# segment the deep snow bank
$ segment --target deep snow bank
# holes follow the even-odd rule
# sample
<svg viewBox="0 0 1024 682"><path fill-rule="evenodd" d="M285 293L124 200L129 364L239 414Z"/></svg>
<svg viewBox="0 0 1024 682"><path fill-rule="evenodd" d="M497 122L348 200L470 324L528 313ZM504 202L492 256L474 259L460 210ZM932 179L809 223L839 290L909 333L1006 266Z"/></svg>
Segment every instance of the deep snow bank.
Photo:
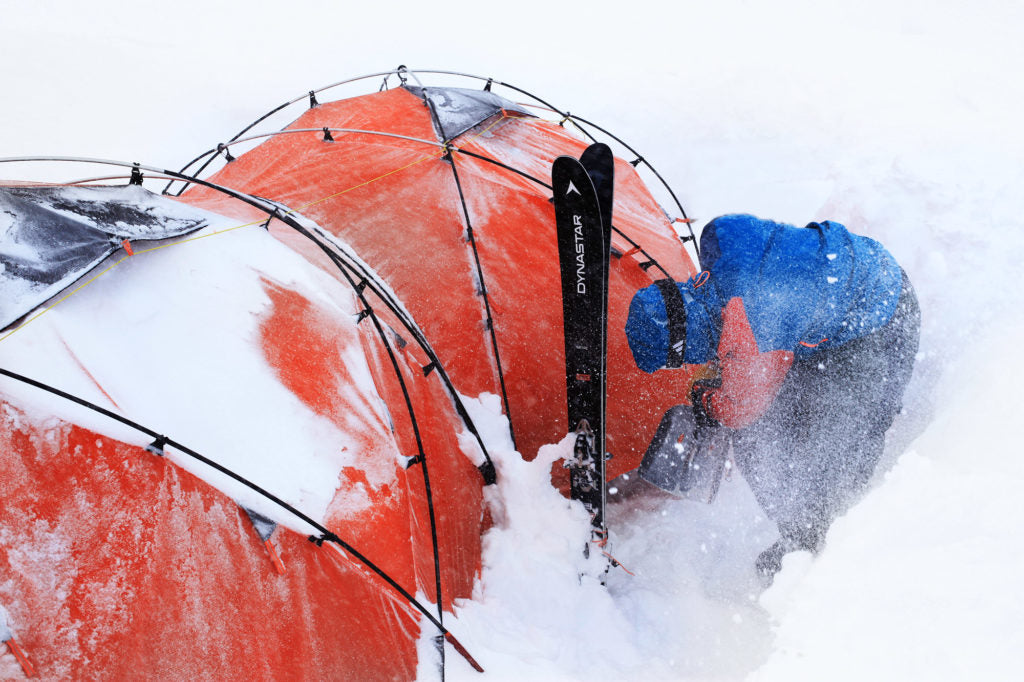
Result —
<svg viewBox="0 0 1024 682"><path fill-rule="evenodd" d="M544 569L537 548L512 551L514 529L541 523L534 516L559 514L555 506L505 505L522 509L489 537L481 600L465 608L482 650L504 646L492 630L519 633L521 656L494 657L490 674L513 680L525 664L542 679L752 679L756 680L889 679L1016 679L1024 646L1024 594L1016 577L1024 563L1019 496L1024 468L1016 451L1024 433L1020 418L1022 290L1018 282L1024 230L1017 199L1024 182L1024 138L1006 124L1022 90L1004 77L1024 63L1019 50L995 39L1005 30L994 7L969 28L973 43L954 46L944 40L962 12L945 7L941 13L911 18L903 9L870 33L903 43L914 58L887 67L875 53L848 51L842 61L849 70L835 73L836 53L822 53L820 64L804 50L796 69L805 80L836 78L832 101L785 101L781 79L771 80L743 49L697 56L693 69L708 61L708 72L690 73L712 101L682 100L651 139L673 140L663 152L675 155L673 179L699 200L687 207L706 219L727 211L745 210L796 223L832 218L883 242L909 272L923 308L922 344L915 372L873 488L833 528L821 556L791 555L773 588L764 593L752 575L752 561L776 535L740 477L731 480L711 507L663 498L618 481L622 491L609 513L616 557L636 575L613 571L606 598L595 599ZM532 574L531 585L565 582L544 607L520 597L522 582L502 579L505 570ZM563 620L582 608L589 614L585 631L616 634L591 650ZM542 491L503 491L541 500ZM840 34L843 48L863 34ZM894 43L881 41L877 48L891 57ZM906 79L913 64L923 69L912 83ZM530 551L530 567L517 557ZM968 83L970 72L986 75Z"/></svg>
<svg viewBox="0 0 1024 682"><path fill-rule="evenodd" d="M834 525L828 537L828 549L815 561L794 555L773 587L759 601L777 623L774 651L754 680L885 679L1011 679L1018 673L1024 644L1024 592L1019 575L1024 562L1024 544L1019 531L1024 519L1019 497L1024 481L1024 462L1015 450L1024 435L1020 420L1020 388L1024 373L1019 362L1009 362L1011 350L1024 341L1024 325L1016 322L978 346L970 357L951 370L937 388L945 398L925 433L915 441L878 488Z"/></svg>

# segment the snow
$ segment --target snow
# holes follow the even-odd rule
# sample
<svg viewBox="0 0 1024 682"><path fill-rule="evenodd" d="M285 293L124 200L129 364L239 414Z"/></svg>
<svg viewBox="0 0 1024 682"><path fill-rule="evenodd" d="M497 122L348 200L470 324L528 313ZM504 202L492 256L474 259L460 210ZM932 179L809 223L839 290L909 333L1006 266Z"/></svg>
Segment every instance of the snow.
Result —
<svg viewBox="0 0 1024 682"><path fill-rule="evenodd" d="M211 223L197 237L216 237L215 245L207 239L143 253L124 260L60 304L55 305L9 335L0 349L0 365L120 413L201 453L263 487L319 521L336 492L340 469L353 463L343 454L354 439L301 403L276 377L260 350L260 323L270 303L263 284L265 279L289 283L342 320L356 313L349 292L256 226L233 230L239 224L207 213ZM109 436L144 446L153 439L66 401L56 401L34 388L5 381L4 391L21 405L36 406L35 414L66 418ZM311 530L249 489L170 447L167 454L173 461L224 490L243 506L302 532ZM364 356L350 348L341 350L355 384L343 388L376 394ZM238 382L217 381L229 365ZM362 427L360 414L351 418ZM382 421L378 415L364 421Z"/></svg>
<svg viewBox="0 0 1024 682"><path fill-rule="evenodd" d="M485 539L485 568L474 599L463 603L449 627L489 672L481 677L448 650L448 679L662 679L707 680L1017 679L1024 657L1024 544L1019 493L1024 483L1020 345L1024 340L1018 265L1024 242L1019 196L1024 183L1024 130L1017 124L1024 99L1024 6L1014 0L865 2L783 0L768 4L726 0L712 3L564 6L480 8L479 3L450 3L442 20L431 8L363 9L248 3L245 11L183 0L173 10L100 1L56 9L43 1L8 11L0 33L5 103L0 115L3 156L44 153L134 159L175 168L277 104L321 84L398 65L460 69L515 83L620 135L652 161L700 223L725 212L747 212L797 224L829 218L882 241L908 271L921 300L925 324L917 369L875 487L832 527L821 555L789 555L773 587L764 592L752 573L753 559L776 535L738 474L728 480L712 506L658 497L622 480L610 513L614 554L634 575L615 569L605 588L577 577L586 522L578 509L550 490L546 469L566 444L553 444L529 464L510 452L491 396L472 405L498 466L500 484L488 492L497 523ZM133 324L116 361L151 370L147 359L183 351L163 345L163 318L148 318L127 297L122 315ZM56 311L32 340L32 354L61 349L60 334L87 320ZM49 370L104 405L69 358ZM49 169L0 166L0 177L46 178ZM240 316L259 301L256 291L230 293ZM248 389L281 401L262 370ZM185 414L172 425L196 440L225 436L187 432L196 423ZM216 360L215 349L195 349L196 371ZM275 259L283 255L246 242L243 252ZM582 40L604 42L607 50L581 49ZM91 65L89 80L74 65L85 59ZM224 263L209 261L200 272L207 275Z"/></svg>
<svg viewBox="0 0 1024 682"><path fill-rule="evenodd" d="M6 610L0 605L0 642L5 642L11 638L12 634L9 628L8 621L8 616Z"/></svg>
<svg viewBox="0 0 1024 682"><path fill-rule="evenodd" d="M843 679L864 679L882 667L892 679L1010 679L1019 666L1024 637L1024 591L1018 577L1024 554L1018 532L1024 516L1016 497L1024 478L1024 465L1008 446L1008 432L1016 439L1020 428L984 429L990 423L1012 424L1020 408L1019 400L1007 399L1017 392L1021 373L1009 372L993 346L1020 342L1024 327L1016 323L997 344L983 344L970 370L977 382L966 386L949 378L942 382L950 397L938 410L933 423L902 457L876 490L835 524L829 536L829 549L810 565L784 568L783 576L791 583L773 586L760 601L778 622L774 654L753 679L814 679L827 665L843 671Z"/></svg>
<svg viewBox="0 0 1024 682"><path fill-rule="evenodd" d="M154 241L183 235L204 225L205 213L174 201L167 200L136 186L114 188L83 188L79 187L5 190L0 193L0 245L0 278L0 326L5 327L68 287L121 248L121 239ZM133 225L118 219L117 225L97 225L97 214L109 216L113 213L133 216ZM54 238L41 224L50 225L54 215L65 219L60 237ZM8 272L7 264L15 266Z"/></svg>

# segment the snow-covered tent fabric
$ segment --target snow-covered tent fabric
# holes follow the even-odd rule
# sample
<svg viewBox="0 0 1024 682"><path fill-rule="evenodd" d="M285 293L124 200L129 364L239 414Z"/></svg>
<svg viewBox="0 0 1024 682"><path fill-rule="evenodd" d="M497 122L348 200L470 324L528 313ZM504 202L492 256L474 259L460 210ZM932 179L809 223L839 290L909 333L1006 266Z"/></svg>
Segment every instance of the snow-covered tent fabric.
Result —
<svg viewBox="0 0 1024 682"><path fill-rule="evenodd" d="M407 86L408 91L427 102L433 109L436 115L434 119L436 134L443 140L454 139L492 117L506 112L530 116L529 112L524 108L491 92L461 88Z"/></svg>
<svg viewBox="0 0 1024 682"><path fill-rule="evenodd" d="M567 432L559 281L549 184L551 161L560 154L579 156L588 142L492 92L403 87L313 106L287 127L173 199L139 195L138 208L159 203L171 217L205 216L199 241L134 256L52 310L8 332L0 344L0 365L156 430L132 429L4 376L0 378L0 477L9 482L0 512L0 570L13 577L0 583L0 597L11 626L44 675L94 679L138 676L227 679L412 679L436 657L434 644L460 599L469 599L481 567L482 534L491 522L484 500L488 458L464 403L489 406L498 395L520 450L528 458ZM617 159L609 332L609 476L635 468L664 410L678 402L675 377L648 377L634 367L623 332L629 297L657 275L686 279L695 272L668 219L627 160ZM94 246L115 250L122 239L169 238L170 233L125 234L79 206L69 219L101 227ZM184 444L273 494L284 506L191 457ZM125 352L146 347L151 362ZM141 188L103 189L112 197Z"/></svg>
<svg viewBox="0 0 1024 682"><path fill-rule="evenodd" d="M200 229L208 223L203 212L155 194L137 185L124 187L38 187L22 186L0 187L0 330L8 326L85 275L117 250L124 248L122 242L152 241L178 237Z"/></svg>
<svg viewBox="0 0 1024 682"><path fill-rule="evenodd" d="M10 616L10 626L44 677L77 679L164 678L189 679L413 679L421 664L420 639L433 639L440 632L402 593L414 596L436 621L472 592L486 520L479 467L484 457L437 372L423 373L429 360L401 319L376 296L377 284L357 289L313 266L275 240L260 224L206 213L211 221L198 241L134 256L38 319L17 328L0 343L0 364L155 430L241 475L301 511L360 553L356 556L286 510L167 443L149 448L153 437L3 375L0 379L0 479L6 482L0 516L0 601ZM264 541L267 532L285 571L279 572ZM247 510L275 524L254 523ZM203 213L183 204L185 214Z"/></svg>
<svg viewBox="0 0 1024 682"><path fill-rule="evenodd" d="M474 397L484 392L502 396L518 450L530 459L543 444L556 442L567 432L560 290L549 183L551 162L562 153L579 157L588 142L554 122L525 114L522 107L482 90L470 95L458 88L400 88L316 105L279 133L227 164L209 179L292 206L350 245L384 277L423 328L461 392ZM614 477L637 466L665 410L681 401L678 376L648 376L634 366L624 332L630 296L659 277L670 276L683 282L697 272L664 212L628 161L617 158L609 303L608 411L609 475ZM216 210L224 200L208 188L195 186L182 193L182 201ZM313 259L310 247L284 233L281 238ZM321 129L335 130L334 142L324 142ZM477 123L452 139L452 132Z"/></svg>

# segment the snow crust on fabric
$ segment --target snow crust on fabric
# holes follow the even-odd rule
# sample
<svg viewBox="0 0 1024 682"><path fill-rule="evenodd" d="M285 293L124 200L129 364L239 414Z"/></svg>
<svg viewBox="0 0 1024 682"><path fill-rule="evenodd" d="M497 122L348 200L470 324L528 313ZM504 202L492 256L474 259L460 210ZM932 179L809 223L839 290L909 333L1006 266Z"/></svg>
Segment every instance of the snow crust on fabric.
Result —
<svg viewBox="0 0 1024 682"><path fill-rule="evenodd" d="M337 144L323 143L319 136L296 134L273 137L217 172L211 180L295 207L353 247L389 284L420 324L461 394L502 394L494 345L498 347L517 446L526 458L568 431L562 406L565 402L562 363L536 351L538 338L556 338L562 323L550 189L519 174L471 156L454 153L448 161L439 149L421 142L346 133ZM608 462L609 477L636 467L663 412L674 403L669 395L677 377L649 377L634 366L623 334L609 338L609 449L616 457ZM475 129L458 139L458 146L513 167L547 183L553 158L563 154L579 157L587 145L554 122L515 115ZM347 127L394 132L424 140L436 138L429 109L406 87L323 104L303 113L289 128ZM664 214L629 162L618 159L616 163L616 225L635 239L674 276L683 280L696 273ZM627 311L620 303L652 279L641 266L647 258L638 252L611 263L609 329L622 329ZM193 187L181 198L195 205L211 207L217 200L209 190ZM613 246L622 254L632 248L624 239L612 237ZM493 323L493 344L484 306L484 287ZM485 278L481 283L474 260L478 258ZM528 282L530 295L523 296L523 282ZM558 482L569 488L563 471ZM475 249L467 240L472 227ZM300 252L314 260L307 247Z"/></svg>
<svg viewBox="0 0 1024 682"><path fill-rule="evenodd" d="M326 542L322 548L306 540L313 529L251 490L170 448L162 459L144 450L151 438L79 406L5 378L0 386L0 477L11 483L0 518L0 568L17 579L0 585L0 602L29 633L24 645L43 663L43 674L84 679L141 674L230 679L278 679L282 669L346 679L414 677L420 618L383 581ZM221 217L206 228L209 239L135 256L9 337L2 346L2 364L159 430L260 485L337 533L425 603L436 601L433 546L422 469L405 465L417 448L406 403L390 358L369 321L360 324L352 288L308 262L258 226L229 231L240 223ZM470 594L479 563L483 516L479 453L440 382L422 373L428 359L410 343L401 348L389 335L426 447L434 496L444 609ZM277 576L260 536L240 504L280 526L262 526L286 565L284 576ZM381 309L383 329L401 329L400 321Z"/></svg>
<svg viewBox="0 0 1024 682"><path fill-rule="evenodd" d="M0 188L0 329L6 327L82 277L106 258L122 247L121 240L158 240L181 236L200 229L215 217L205 212L156 195L138 186L114 187L40 187L13 186Z"/></svg>
<svg viewBox="0 0 1024 682"><path fill-rule="evenodd" d="M498 115L503 111L514 112L524 116L533 116L525 108L491 92L461 88L405 86L409 92L421 98L425 98L432 104L441 127L437 132L440 139L448 140L459 136L493 116Z"/></svg>

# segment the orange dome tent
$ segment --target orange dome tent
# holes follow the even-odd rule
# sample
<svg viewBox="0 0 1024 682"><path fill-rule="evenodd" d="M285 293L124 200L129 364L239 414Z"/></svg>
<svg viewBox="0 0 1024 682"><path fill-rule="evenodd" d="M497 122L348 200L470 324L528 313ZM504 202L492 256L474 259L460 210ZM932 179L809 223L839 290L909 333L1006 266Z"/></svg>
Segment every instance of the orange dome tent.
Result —
<svg viewBox="0 0 1024 682"><path fill-rule="evenodd" d="M0 565L11 579L0 583L0 629L11 653L0 672L37 670L45 677L87 679L134 676L231 679L412 679L435 663L444 666L445 639L471 660L447 627L455 600L469 597L480 568L481 535L488 525L482 490L495 473L466 404L485 392L499 395L517 448L526 458L567 432L560 292L549 184L551 161L560 154L580 155L595 127L581 119L513 102L494 93L491 79L481 89L423 86L418 75L401 68L385 75L382 91L321 104L311 91L308 109L283 130L233 139L175 173L134 163L129 185L0 186L14 220L0 234L36 245L32 255L1 248L0 286L18 303L0 312L0 475L7 485L0 520ZM618 159L609 300L608 418L609 478L635 468L665 409L679 402L673 379L645 375L633 366L622 330L631 294L657 277L689 278L695 270L666 216L628 161ZM157 177L175 180L173 197L155 195L139 186ZM196 162L224 164L208 178L186 174ZM55 247L52 234L74 235Z"/></svg>
<svg viewBox="0 0 1024 682"><path fill-rule="evenodd" d="M328 245L333 261L364 279L362 286L327 276L258 228L240 231L238 221L182 205L139 188L24 186L0 188L6 217L3 287L31 305L57 285L74 294L9 325L0 342L0 475L5 484L5 505L0 511L0 563L7 578L0 586L4 639L24 670L59 679L162 678L253 679L413 679L422 662L422 641L441 636L461 648L443 623L455 599L468 598L480 566L480 543L486 520L481 491L493 472L461 400L436 373L424 374L432 350L377 276L342 246ZM68 283L94 271L115 244L121 258L107 275L75 290ZM203 250L169 237L171 228L220 244ZM233 198L273 213L277 207L233 192Z"/></svg>
<svg viewBox="0 0 1024 682"><path fill-rule="evenodd" d="M592 125L568 115L558 122L532 116L527 107L495 95L489 78L483 90L415 85L418 76L399 68L402 87L322 104L310 93L310 108L284 129L272 135L246 138L218 147L230 161L210 178L213 182L272 199L297 210L349 244L384 277L421 325L461 393L474 396L486 392L501 395L518 451L531 459L541 445L558 441L567 431L560 289L549 182L551 162L559 155L581 156ZM668 217L649 192L630 163L617 158L609 294L607 424L610 478L636 468L665 409L680 402L678 375L648 376L633 364L623 330L631 295L660 276L684 280L697 274ZM183 201L202 206L218 206L222 200L210 188L192 187L180 194ZM235 158L229 149L242 141L259 140L259 146ZM572 135L563 124L570 119L584 134Z"/></svg>

